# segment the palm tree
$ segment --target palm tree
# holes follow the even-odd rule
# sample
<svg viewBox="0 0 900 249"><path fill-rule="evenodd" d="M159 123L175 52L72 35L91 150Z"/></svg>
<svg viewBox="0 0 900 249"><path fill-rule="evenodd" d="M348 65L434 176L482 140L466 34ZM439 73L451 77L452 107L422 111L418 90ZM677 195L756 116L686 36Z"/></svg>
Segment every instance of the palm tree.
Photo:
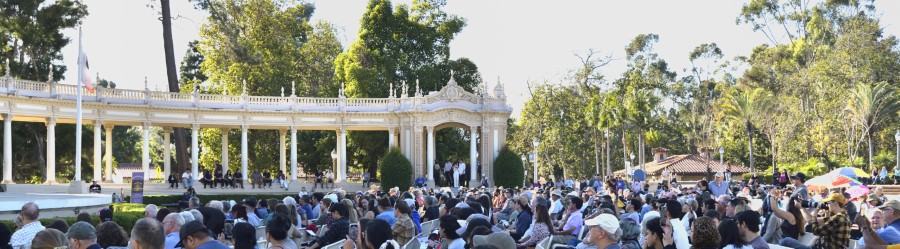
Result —
<svg viewBox="0 0 900 249"><path fill-rule="evenodd" d="M754 171L753 136L754 124L762 113L768 110L771 103L771 94L760 88L754 88L756 89L740 90L735 92L725 97L721 106L725 118L735 122L739 122L744 125L748 136L748 145L750 160L750 169Z"/></svg>
<svg viewBox="0 0 900 249"><path fill-rule="evenodd" d="M894 96L894 89L885 82L880 82L874 85L862 83L857 83L851 94L847 108L855 124L860 126L865 132L867 138L869 155L868 162L869 166L872 167L872 160L874 152L872 135L876 132L880 124L892 115L895 115L900 107L897 100Z"/></svg>

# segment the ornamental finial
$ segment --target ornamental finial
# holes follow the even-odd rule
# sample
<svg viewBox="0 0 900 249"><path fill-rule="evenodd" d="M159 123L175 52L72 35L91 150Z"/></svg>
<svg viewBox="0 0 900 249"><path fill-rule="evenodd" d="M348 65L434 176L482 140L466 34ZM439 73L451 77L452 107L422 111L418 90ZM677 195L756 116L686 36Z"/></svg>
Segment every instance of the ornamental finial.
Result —
<svg viewBox="0 0 900 249"><path fill-rule="evenodd" d="M281 97L284 97L284 88L282 85L281 90Z"/></svg>
<svg viewBox="0 0 900 249"><path fill-rule="evenodd" d="M345 89L344 82L341 82L341 86L339 90L339 97L345 97L345 94L344 87Z"/></svg>
<svg viewBox="0 0 900 249"><path fill-rule="evenodd" d="M148 78L149 77L145 76L145 82L144 80L145 89L149 90L148 85Z"/></svg>
<svg viewBox="0 0 900 249"><path fill-rule="evenodd" d="M417 97L420 97L422 95L421 92L419 85L419 79L416 79L416 93L415 93Z"/></svg>
<svg viewBox="0 0 900 249"><path fill-rule="evenodd" d="M393 84L392 81L389 85L389 97L392 98L394 97L394 93Z"/></svg>
<svg viewBox="0 0 900 249"><path fill-rule="evenodd" d="M242 80L242 95L246 95L247 93L246 79Z"/></svg>
<svg viewBox="0 0 900 249"><path fill-rule="evenodd" d="M5 76L9 77L11 75L10 68L11 60L13 59L10 59L12 58L8 59L6 64L5 65Z"/></svg>
<svg viewBox="0 0 900 249"><path fill-rule="evenodd" d="M52 64L49 66L48 77L48 82L53 82L53 70L54 68Z"/></svg>
<svg viewBox="0 0 900 249"><path fill-rule="evenodd" d="M295 81L292 81L291 84L291 95L294 96L296 95L295 90Z"/></svg>

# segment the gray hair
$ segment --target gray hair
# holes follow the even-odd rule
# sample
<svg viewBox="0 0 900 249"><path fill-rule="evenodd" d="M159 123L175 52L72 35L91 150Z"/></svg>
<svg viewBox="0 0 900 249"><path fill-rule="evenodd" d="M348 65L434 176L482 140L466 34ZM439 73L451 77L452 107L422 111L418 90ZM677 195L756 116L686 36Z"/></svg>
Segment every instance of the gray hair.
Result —
<svg viewBox="0 0 900 249"><path fill-rule="evenodd" d="M150 204L145 207L145 214L149 212L151 217L155 217L157 215L158 211L158 209L156 205L154 204Z"/></svg>
<svg viewBox="0 0 900 249"><path fill-rule="evenodd" d="M22 207L21 211L21 215L28 219L30 221L35 221L39 219L39 208L37 204L33 202L26 202Z"/></svg>
<svg viewBox="0 0 900 249"><path fill-rule="evenodd" d="M193 208L190 212L194 218L194 220L201 221L199 222L203 223L204 218L202 214L198 210L194 209Z"/></svg>
<svg viewBox="0 0 900 249"><path fill-rule="evenodd" d="M189 199L189 203L191 206L192 207L200 207L200 199L196 197L193 197Z"/></svg>
<svg viewBox="0 0 900 249"><path fill-rule="evenodd" d="M164 219L164 221L169 220L171 220L175 222L176 226L180 228L182 226L186 223L185 219L184 218L181 214L182 213L169 213Z"/></svg>
<svg viewBox="0 0 900 249"><path fill-rule="evenodd" d="M184 211L180 213L179 213L183 218L183 219L185 222L186 223L194 220L194 218L193 214L189 211Z"/></svg>
<svg viewBox="0 0 900 249"><path fill-rule="evenodd" d="M283 204L288 205L286 206L290 206L297 207L298 206L296 202L293 197L287 196L289 197L286 197L282 200ZM268 208L274 209L274 207L270 207Z"/></svg>
<svg viewBox="0 0 900 249"><path fill-rule="evenodd" d="M136 222L131 232L131 239L133 240L143 248L165 248L165 232L161 223L154 219L148 218L142 218Z"/></svg>
<svg viewBox="0 0 900 249"><path fill-rule="evenodd" d="M221 211L224 211L223 203L220 201L211 201L206 205L209 207L217 209Z"/></svg>
<svg viewBox="0 0 900 249"><path fill-rule="evenodd" d="M617 241L617 242L622 238L623 234L624 233L622 228L620 226L616 231L615 233L607 233L608 238L613 241Z"/></svg>

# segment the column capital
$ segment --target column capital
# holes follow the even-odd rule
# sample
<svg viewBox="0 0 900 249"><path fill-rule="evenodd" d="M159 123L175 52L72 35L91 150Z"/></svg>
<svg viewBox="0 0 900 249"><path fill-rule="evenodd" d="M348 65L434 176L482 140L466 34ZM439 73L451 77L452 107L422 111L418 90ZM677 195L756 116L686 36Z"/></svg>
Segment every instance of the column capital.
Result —
<svg viewBox="0 0 900 249"><path fill-rule="evenodd" d="M55 117L49 117L45 118L46 125L51 126L55 126L57 122L57 118Z"/></svg>
<svg viewBox="0 0 900 249"><path fill-rule="evenodd" d="M108 124L104 124L103 127L107 130L111 132L111 131L115 126L116 125Z"/></svg>
<svg viewBox="0 0 900 249"><path fill-rule="evenodd" d="M95 120L94 119L93 124L95 127L99 127L103 125L103 122L100 120Z"/></svg>
<svg viewBox="0 0 900 249"><path fill-rule="evenodd" d="M163 127L164 132L167 133L171 133L173 129L172 127Z"/></svg>
<svg viewBox="0 0 900 249"><path fill-rule="evenodd" d="M429 133L434 132L434 128L436 127L433 126L426 126L426 128Z"/></svg>
<svg viewBox="0 0 900 249"><path fill-rule="evenodd" d="M1 115L5 121L7 120L9 120L13 119L14 115L11 113L5 113Z"/></svg>
<svg viewBox="0 0 900 249"><path fill-rule="evenodd" d="M152 122L148 121L144 121L142 124L144 128L149 128L152 124Z"/></svg>
<svg viewBox="0 0 900 249"><path fill-rule="evenodd" d="M200 126L199 124L192 124L191 128L193 128L191 129L195 131L199 130Z"/></svg>
<svg viewBox="0 0 900 249"><path fill-rule="evenodd" d="M296 132L298 129L299 128L295 125L291 125L290 127L290 131L292 132Z"/></svg>
<svg viewBox="0 0 900 249"><path fill-rule="evenodd" d="M250 125L248 124L242 124L241 127L242 131L245 131L249 129L250 127Z"/></svg>

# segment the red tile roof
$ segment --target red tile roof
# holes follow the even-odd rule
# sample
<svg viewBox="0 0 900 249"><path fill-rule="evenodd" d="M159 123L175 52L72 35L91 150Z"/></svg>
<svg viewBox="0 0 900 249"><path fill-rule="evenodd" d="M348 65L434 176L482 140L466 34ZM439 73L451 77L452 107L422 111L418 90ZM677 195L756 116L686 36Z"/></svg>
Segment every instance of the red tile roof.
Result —
<svg viewBox="0 0 900 249"><path fill-rule="evenodd" d="M663 160L656 162L649 162L644 165L648 175L661 175L662 171L667 168L672 172L684 175L699 174L706 174L707 170L707 160L706 158L690 154L692 155L677 155L671 156ZM750 169L740 164L721 164L718 160L710 159L709 162L709 167L712 172L725 171L728 166L730 165L732 173L737 174L748 173ZM613 173L619 175L625 174L624 168Z"/></svg>

